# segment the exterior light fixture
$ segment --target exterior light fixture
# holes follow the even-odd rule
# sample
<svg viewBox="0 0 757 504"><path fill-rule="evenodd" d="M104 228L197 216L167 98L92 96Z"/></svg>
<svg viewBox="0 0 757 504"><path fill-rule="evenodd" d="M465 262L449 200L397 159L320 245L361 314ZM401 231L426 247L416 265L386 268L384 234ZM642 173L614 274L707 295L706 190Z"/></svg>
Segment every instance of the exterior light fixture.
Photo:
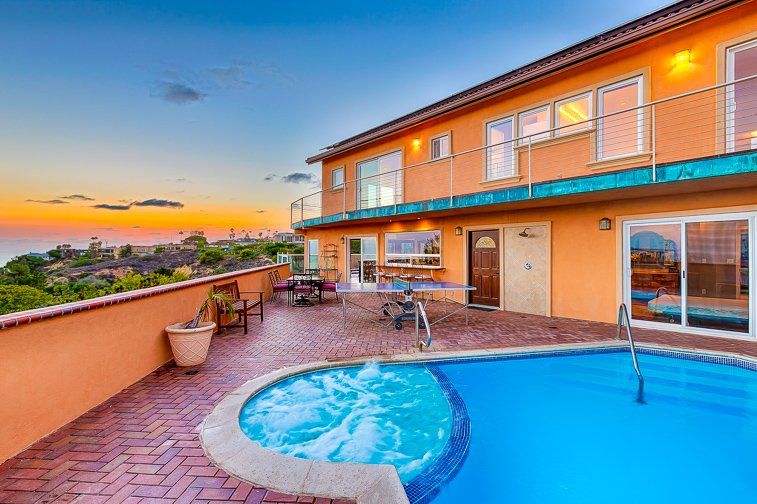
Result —
<svg viewBox="0 0 757 504"><path fill-rule="evenodd" d="M343 236L340 237L340 242L341 244L345 244L345 237Z"/></svg>
<svg viewBox="0 0 757 504"><path fill-rule="evenodd" d="M690 50L686 49L688 50L678 51L680 52L675 53L674 58L674 66L678 67L679 65L682 66L690 63L691 59Z"/></svg>
<svg viewBox="0 0 757 504"><path fill-rule="evenodd" d="M458 236L462 235L463 230L462 227L458 226L454 228L454 232L456 236Z"/></svg>
<svg viewBox="0 0 757 504"><path fill-rule="evenodd" d="M605 217L599 220L599 230L610 230L611 228L611 221L609 218Z"/></svg>
<svg viewBox="0 0 757 504"><path fill-rule="evenodd" d="M421 139L419 138L414 138L412 142L413 148L416 149L420 148L421 144Z"/></svg>

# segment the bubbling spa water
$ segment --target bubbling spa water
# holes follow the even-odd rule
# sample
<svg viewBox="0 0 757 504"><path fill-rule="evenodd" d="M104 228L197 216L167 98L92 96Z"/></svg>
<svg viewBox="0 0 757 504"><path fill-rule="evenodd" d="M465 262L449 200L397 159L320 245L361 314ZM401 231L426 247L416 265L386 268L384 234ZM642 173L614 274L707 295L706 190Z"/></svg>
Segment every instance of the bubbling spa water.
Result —
<svg viewBox="0 0 757 504"><path fill-rule="evenodd" d="M433 461L441 452L450 435L452 420L449 403L432 374L423 365L405 365L400 373L380 367L375 361L363 366L320 371L293 377L277 383L252 398L244 407L240 416L240 425L245 435L267 448L283 454L320 461L390 464L395 466L403 483L409 481Z"/></svg>

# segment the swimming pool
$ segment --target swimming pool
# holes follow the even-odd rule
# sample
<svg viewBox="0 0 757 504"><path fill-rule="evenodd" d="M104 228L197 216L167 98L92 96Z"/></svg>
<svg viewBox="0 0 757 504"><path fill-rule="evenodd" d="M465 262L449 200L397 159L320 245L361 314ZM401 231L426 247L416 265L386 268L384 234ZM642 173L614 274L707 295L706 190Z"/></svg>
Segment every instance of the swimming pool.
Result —
<svg viewBox="0 0 757 504"><path fill-rule="evenodd" d="M244 406L238 420L245 434L267 448L298 457L322 460L395 464L411 502L486 502L503 497L512 503L673 502L745 502L757 495L757 376L752 362L662 350L639 348L639 361L646 383L643 403L637 402L637 383L627 352L612 348L407 364L374 365L318 371L282 380L252 397Z"/></svg>

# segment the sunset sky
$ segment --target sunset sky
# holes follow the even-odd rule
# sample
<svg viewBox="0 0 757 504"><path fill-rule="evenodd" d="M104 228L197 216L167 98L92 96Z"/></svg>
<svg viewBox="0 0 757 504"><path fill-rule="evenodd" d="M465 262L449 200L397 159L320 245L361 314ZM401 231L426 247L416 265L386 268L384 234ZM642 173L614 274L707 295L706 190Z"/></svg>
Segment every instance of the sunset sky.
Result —
<svg viewBox="0 0 757 504"><path fill-rule="evenodd" d="M663 0L614 3L611 10L603 0L524 2L501 1L345 2L162 1L128 2L5 1L0 2L0 264L20 253L46 250L62 242L83 246L92 235L116 244L163 242L179 238L178 230L203 229L212 239L224 236L229 230L289 229L289 201L312 191L318 180L318 167L308 167L303 160L322 147L666 4Z"/></svg>

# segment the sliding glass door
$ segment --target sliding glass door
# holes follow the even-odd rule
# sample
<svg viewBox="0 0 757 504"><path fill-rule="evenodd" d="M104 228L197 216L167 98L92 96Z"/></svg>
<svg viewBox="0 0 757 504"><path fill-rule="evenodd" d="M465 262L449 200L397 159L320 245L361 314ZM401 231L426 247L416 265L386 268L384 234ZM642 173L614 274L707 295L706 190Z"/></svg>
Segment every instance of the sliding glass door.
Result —
<svg viewBox="0 0 757 504"><path fill-rule="evenodd" d="M349 249L348 261L349 281L355 283L371 283L376 282L377 258L378 260L377 245L377 237L357 237L355 238L350 238L348 243Z"/></svg>
<svg viewBox="0 0 757 504"><path fill-rule="evenodd" d="M624 227L624 298L631 311L631 318L636 325L663 328L684 328L688 331L726 335L755 336L754 314L755 310L755 271L751 266L755 259L755 213L683 217L676 219L639 221L626 223Z"/></svg>

